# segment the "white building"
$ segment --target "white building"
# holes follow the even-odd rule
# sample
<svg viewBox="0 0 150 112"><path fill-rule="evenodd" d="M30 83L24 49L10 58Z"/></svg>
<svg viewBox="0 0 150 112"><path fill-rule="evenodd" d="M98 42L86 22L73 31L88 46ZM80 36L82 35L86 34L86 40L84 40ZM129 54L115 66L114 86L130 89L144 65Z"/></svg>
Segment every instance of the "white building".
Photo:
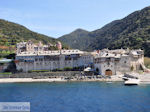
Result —
<svg viewBox="0 0 150 112"><path fill-rule="evenodd" d="M60 45L61 46L59 41L58 46L60 50L48 50L48 46L46 45L42 45L42 43L40 43L37 45L34 44L31 41L20 43L17 44L16 60L16 64L17 70L22 70L25 72L27 72L31 70L50 70L59 69L63 69L67 67L74 68L74 67L89 66L92 62L93 64L93 56L89 53L84 52L76 49L72 50L61 50Z"/></svg>
<svg viewBox="0 0 150 112"><path fill-rule="evenodd" d="M100 50L96 52L87 52L81 51L77 49L69 50L62 50L62 46L60 42L59 42L55 45L57 46L59 50L49 50L50 46L46 45L43 45L40 41L38 44L34 44L31 40L27 42L22 42L17 44L16 57L16 66L18 70L22 70L25 72L27 72L31 70L48 70L63 69L67 67L71 68L78 67L87 67L93 65L95 65L91 67L94 67L95 71L102 75L114 75L119 73L123 73L133 71L137 71L141 69L145 70L144 61L144 55L143 50L136 50L122 49L112 50L104 49L100 51Z"/></svg>

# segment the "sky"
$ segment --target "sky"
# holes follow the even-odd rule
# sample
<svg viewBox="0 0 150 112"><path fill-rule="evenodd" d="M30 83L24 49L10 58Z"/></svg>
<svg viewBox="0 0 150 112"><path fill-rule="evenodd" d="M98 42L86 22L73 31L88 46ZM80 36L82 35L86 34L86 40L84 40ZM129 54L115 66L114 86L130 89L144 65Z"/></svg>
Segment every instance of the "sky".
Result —
<svg viewBox="0 0 150 112"><path fill-rule="evenodd" d="M65 34L67 34L78 28L81 28L90 31L92 31L100 28L112 21L115 20L120 19L137 10L140 10L145 7L150 6L150 0L0 0L0 19L4 19L13 22L20 24L28 28L33 31L47 35L52 37L57 38Z"/></svg>

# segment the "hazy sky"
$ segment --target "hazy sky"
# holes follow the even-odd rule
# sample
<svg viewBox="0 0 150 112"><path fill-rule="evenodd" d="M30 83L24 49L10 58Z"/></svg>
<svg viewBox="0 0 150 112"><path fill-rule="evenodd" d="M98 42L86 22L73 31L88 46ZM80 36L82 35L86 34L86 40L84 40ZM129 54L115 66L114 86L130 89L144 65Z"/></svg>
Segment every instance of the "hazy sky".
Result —
<svg viewBox="0 0 150 112"><path fill-rule="evenodd" d="M145 7L150 5L150 0L0 0L0 18L3 19L21 24L25 26L31 30L54 37L58 37L71 32L72 31L78 28L82 28L87 30L90 31L98 29L110 22L117 19L120 19L137 10L139 10Z"/></svg>

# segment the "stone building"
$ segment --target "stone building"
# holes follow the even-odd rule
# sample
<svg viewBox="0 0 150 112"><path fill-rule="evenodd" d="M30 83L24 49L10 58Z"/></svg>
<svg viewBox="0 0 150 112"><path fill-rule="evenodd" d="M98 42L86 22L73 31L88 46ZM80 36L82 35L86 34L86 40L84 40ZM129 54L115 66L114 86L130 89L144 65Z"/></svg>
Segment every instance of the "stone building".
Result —
<svg viewBox="0 0 150 112"><path fill-rule="evenodd" d="M40 42L36 44L35 44L30 40L27 42L23 42L17 43L17 47L16 54L20 54L24 52L26 52L31 53L29 52L34 53L36 54L38 52L48 51L49 45L51 44L47 45L44 45Z"/></svg>
<svg viewBox="0 0 150 112"><path fill-rule="evenodd" d="M62 46L60 42L57 42L56 46L60 50L49 50L50 45L43 45L40 41L38 44L34 44L31 40L27 42L22 42L17 44L16 57L16 66L18 70L22 70L25 72L27 72L31 70L48 70L63 69L67 67L71 68L78 67L84 67L84 68L88 67L92 67L98 74L105 75L115 75L121 73L129 72L132 71L145 70L146 68L144 65L144 54L143 50L135 50L123 49L111 50L105 49L92 52L89 52L81 51L77 49L72 49L68 50L62 49Z"/></svg>
<svg viewBox="0 0 150 112"><path fill-rule="evenodd" d="M97 71L99 74L104 75L116 75L116 74L128 72L133 71L143 70L145 68L144 63L144 55L143 50L137 50L121 49L113 50L103 49L105 50L101 50L95 57L94 61L94 65L95 71Z"/></svg>
<svg viewBox="0 0 150 112"><path fill-rule="evenodd" d="M22 42L17 44L16 61L16 66L18 70L23 70L21 71L27 72L31 70L48 70L63 69L67 67L73 68L76 67L86 67L91 65L92 62L93 64L93 55L92 55L89 53L81 51L77 49L69 50L63 50L60 42L57 43L57 46L59 50L48 50L48 46L41 43L40 43L37 45L33 44L32 41L27 41L29 42Z"/></svg>

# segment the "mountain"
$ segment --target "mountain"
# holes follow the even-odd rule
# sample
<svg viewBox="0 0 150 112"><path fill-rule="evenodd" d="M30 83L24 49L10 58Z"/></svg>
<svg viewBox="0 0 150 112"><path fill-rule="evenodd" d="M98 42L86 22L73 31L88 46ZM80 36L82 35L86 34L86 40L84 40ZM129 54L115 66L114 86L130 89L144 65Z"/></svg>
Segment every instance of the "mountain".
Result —
<svg viewBox="0 0 150 112"><path fill-rule="evenodd" d="M27 40L31 39L35 41L37 40L38 41L42 41L43 43L54 42L57 40L51 37L47 37L49 36L44 35L31 31L25 27L21 25L11 22L1 19L0 20L0 38L3 40L8 40L9 43L7 44L14 44L19 41L23 40ZM1 42L0 44L2 44Z"/></svg>
<svg viewBox="0 0 150 112"><path fill-rule="evenodd" d="M34 32L21 25L11 22L1 19L0 20L0 58L4 56L1 55L6 55L12 53L16 52L15 51L15 47L16 43L23 41L32 40L35 42L41 41L45 44L49 43L49 42L53 44L57 42L57 39L55 39L51 37Z"/></svg>
<svg viewBox="0 0 150 112"><path fill-rule="evenodd" d="M81 29L76 29L76 30L72 32L69 34L63 36L59 38L59 40L68 45L72 48L76 49L80 48L82 50L88 45L90 44L90 38L88 38L88 34L89 32L85 30Z"/></svg>
<svg viewBox="0 0 150 112"><path fill-rule="evenodd" d="M100 29L93 31L88 33L86 37L84 36L80 36L80 38L84 38L83 41L76 44L82 45L82 42L85 43L85 41L88 41L87 47L85 45L80 48L80 46L77 46L78 49L88 50L101 49L105 48L114 49L121 48L125 48L129 47L131 49L140 49L138 48L144 49L145 53L145 56L150 56L150 7L147 7L141 10L137 11L136 11L124 18L120 20L116 20L106 25ZM60 37L62 41L67 38L69 43L65 43L69 45L73 44L73 42L68 40L70 40L69 34L68 37ZM71 37L71 39L75 39L74 42L76 39L78 37ZM77 45L75 44L74 44L75 47ZM89 40L91 41L89 42L88 40Z"/></svg>

